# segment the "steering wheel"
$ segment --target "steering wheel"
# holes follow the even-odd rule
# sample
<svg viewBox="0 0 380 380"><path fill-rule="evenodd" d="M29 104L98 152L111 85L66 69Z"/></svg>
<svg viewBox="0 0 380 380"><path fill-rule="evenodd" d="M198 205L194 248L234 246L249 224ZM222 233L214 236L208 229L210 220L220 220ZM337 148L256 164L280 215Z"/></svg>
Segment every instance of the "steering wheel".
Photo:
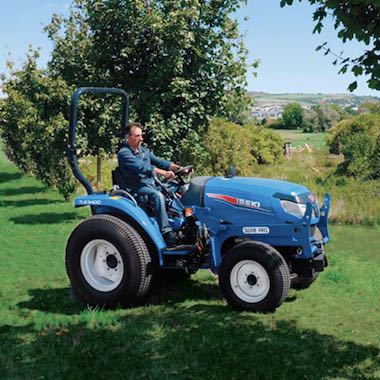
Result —
<svg viewBox="0 0 380 380"><path fill-rule="evenodd" d="M173 173L176 175L176 179L177 181L180 185L184 185L188 183L189 181L189 176L190 176L193 169L193 165L188 165L184 167L182 167ZM185 180L183 177L184 174L188 174L188 178Z"/></svg>
<svg viewBox="0 0 380 380"><path fill-rule="evenodd" d="M176 177L174 179L168 180L164 179L162 182L159 180L157 175L154 175L154 179L156 184L161 188L163 192L166 196L171 197L173 193L174 194L176 190L173 191L173 188L177 189L185 185L189 182L189 177L193 168L192 164L187 166L183 167L182 167L175 172L174 173ZM188 178L185 180L183 177L183 175L188 172Z"/></svg>

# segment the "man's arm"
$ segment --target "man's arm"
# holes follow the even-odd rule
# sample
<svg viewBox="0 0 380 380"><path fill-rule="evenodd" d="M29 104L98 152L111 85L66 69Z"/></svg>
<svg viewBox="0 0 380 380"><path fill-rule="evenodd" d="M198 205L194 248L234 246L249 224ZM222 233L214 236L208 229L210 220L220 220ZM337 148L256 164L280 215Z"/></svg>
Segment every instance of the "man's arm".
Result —
<svg viewBox="0 0 380 380"><path fill-rule="evenodd" d="M155 173L164 177L167 179L174 179L175 177L174 171L170 170L167 171L156 167L154 170Z"/></svg>
<svg viewBox="0 0 380 380"><path fill-rule="evenodd" d="M121 149L118 154L118 159L119 167L123 170L129 170L137 174L141 174L147 176L152 174L154 170L154 166L145 162L140 158L132 153L129 149Z"/></svg>
<svg viewBox="0 0 380 380"><path fill-rule="evenodd" d="M153 165L160 169L167 170L165 171L172 170L171 167L172 163L170 161L160 158L156 156L150 151L149 150L150 158L150 159Z"/></svg>
<svg viewBox="0 0 380 380"><path fill-rule="evenodd" d="M156 174L164 176L167 179L171 179L175 178L175 176L174 171L179 170L180 166L167 160L165 160L156 156L151 152L150 153L150 157L151 161L156 167L154 170Z"/></svg>

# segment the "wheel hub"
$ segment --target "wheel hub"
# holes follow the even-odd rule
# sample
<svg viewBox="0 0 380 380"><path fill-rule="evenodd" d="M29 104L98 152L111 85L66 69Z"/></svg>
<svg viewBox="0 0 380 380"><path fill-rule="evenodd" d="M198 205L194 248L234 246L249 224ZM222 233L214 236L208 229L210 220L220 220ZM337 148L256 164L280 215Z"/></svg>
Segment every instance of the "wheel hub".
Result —
<svg viewBox="0 0 380 380"><path fill-rule="evenodd" d="M109 254L106 259L106 263L109 268L112 269L116 268L118 264L118 262L116 256L113 254Z"/></svg>
<svg viewBox="0 0 380 380"><path fill-rule="evenodd" d="M270 279L268 273L262 265L253 260L242 260L233 267L230 274L230 281L231 287L236 296L237 296L242 300L249 303L256 303L261 301L268 295L270 288Z"/></svg>
<svg viewBox="0 0 380 380"><path fill-rule="evenodd" d="M257 283L257 279L255 275L253 274L251 274L247 276L247 283L252 286L256 285Z"/></svg>
<svg viewBox="0 0 380 380"><path fill-rule="evenodd" d="M86 244L82 251L80 261L80 265L83 276L89 285L95 289L102 292L108 292L117 288L120 284L123 278L124 272L124 265L122 257L120 253L116 247L108 241L100 239L95 239Z"/></svg>

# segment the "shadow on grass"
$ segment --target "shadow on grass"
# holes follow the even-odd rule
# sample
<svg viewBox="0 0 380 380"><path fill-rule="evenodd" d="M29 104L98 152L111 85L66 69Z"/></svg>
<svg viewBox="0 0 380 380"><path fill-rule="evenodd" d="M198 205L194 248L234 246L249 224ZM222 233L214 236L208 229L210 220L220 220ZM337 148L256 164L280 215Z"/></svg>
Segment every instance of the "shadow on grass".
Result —
<svg viewBox="0 0 380 380"><path fill-rule="evenodd" d="M32 289L27 292L32 298L28 301L22 302L17 305L21 308L26 308L32 310L37 310L45 312L68 315L78 314L83 311L84 307L83 304L81 304L74 299L73 293L71 288L61 288L57 289Z"/></svg>
<svg viewBox="0 0 380 380"><path fill-rule="evenodd" d="M0 175L0 183L3 183L19 179L23 176L21 173L13 173L1 172Z"/></svg>
<svg viewBox="0 0 380 380"><path fill-rule="evenodd" d="M40 205L45 205L62 203L65 201L61 200L57 200L41 199L29 199L25 200L0 200L0 206L5 207L26 207Z"/></svg>
<svg viewBox="0 0 380 380"><path fill-rule="evenodd" d="M175 305L176 303L180 303L187 300L192 300L196 301L201 300L221 300L222 296L219 287L217 283L206 283L192 279L182 279L171 278L167 279L162 279L153 290L151 295L147 301L151 304L156 305L160 305L164 304L169 305Z"/></svg>
<svg viewBox="0 0 380 380"><path fill-rule="evenodd" d="M11 188L0 190L0 196L13 196L27 194L33 194L42 193L46 191L46 188L39 186L22 186L24 187L19 187L12 189Z"/></svg>
<svg viewBox="0 0 380 380"><path fill-rule="evenodd" d="M152 295L146 300L146 305L164 305L168 306L177 304L190 299L197 301L208 300L222 300L219 288L217 284L206 284L191 280L183 280L174 282L172 279L171 281L162 281L156 289L152 291ZM58 289L32 289L27 292L32 298L28 301L19 303L17 307L58 314L69 315L78 314L87 309L86 305L80 302L71 288L62 288Z"/></svg>
<svg viewBox="0 0 380 380"><path fill-rule="evenodd" d="M295 322L280 320L267 316L235 312L223 306L200 303L195 306L155 307L131 309L119 314L97 310L57 322L32 324L24 326L4 326L0 328L0 340L5 343L0 346L0 378L13 378L108 378L189 379L239 379L243 378L278 379L297 379L301 378L316 379L328 378L373 379L378 373L380 352L378 348L341 340L333 336L322 334L313 329L299 328Z"/></svg>
<svg viewBox="0 0 380 380"><path fill-rule="evenodd" d="M48 213L32 214L11 218L8 220L16 224L28 224L32 225L41 224L56 224L63 223L67 221L70 221L81 218L78 214L74 212L65 212L61 213Z"/></svg>

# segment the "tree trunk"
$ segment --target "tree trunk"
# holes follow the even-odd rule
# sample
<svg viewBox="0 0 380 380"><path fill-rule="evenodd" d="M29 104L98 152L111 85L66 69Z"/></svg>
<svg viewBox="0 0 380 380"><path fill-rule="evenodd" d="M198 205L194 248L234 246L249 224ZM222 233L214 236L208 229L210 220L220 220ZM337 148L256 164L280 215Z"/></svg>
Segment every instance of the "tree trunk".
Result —
<svg viewBox="0 0 380 380"><path fill-rule="evenodd" d="M101 158L99 152L96 157L97 157L97 173L96 186L98 191L99 191L102 180L101 175Z"/></svg>

